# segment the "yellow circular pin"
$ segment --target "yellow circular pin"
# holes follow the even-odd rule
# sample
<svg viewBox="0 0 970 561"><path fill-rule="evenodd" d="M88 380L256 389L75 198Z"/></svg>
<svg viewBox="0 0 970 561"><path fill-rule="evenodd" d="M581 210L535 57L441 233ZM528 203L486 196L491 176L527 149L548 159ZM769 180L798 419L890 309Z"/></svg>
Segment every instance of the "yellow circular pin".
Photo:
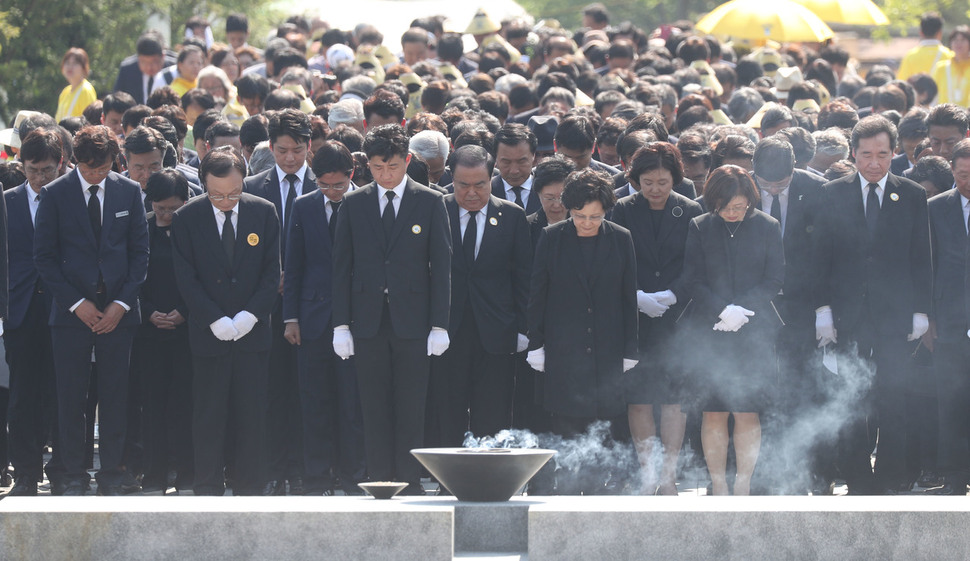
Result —
<svg viewBox="0 0 970 561"><path fill-rule="evenodd" d="M891 193L890 195L890 199L895 202L899 200L899 195L896 193Z"/></svg>
<svg viewBox="0 0 970 561"><path fill-rule="evenodd" d="M496 218L495 217L491 217L489 220L489 223L493 226L497 226L498 222Z"/></svg>
<svg viewBox="0 0 970 561"><path fill-rule="evenodd" d="M254 233L250 233L247 237L247 243L251 246L256 246L259 242L259 237L258 235Z"/></svg>
<svg viewBox="0 0 970 561"><path fill-rule="evenodd" d="M416 234L420 234L422 230L421 226L417 224L414 224L411 229L412 233Z"/></svg>

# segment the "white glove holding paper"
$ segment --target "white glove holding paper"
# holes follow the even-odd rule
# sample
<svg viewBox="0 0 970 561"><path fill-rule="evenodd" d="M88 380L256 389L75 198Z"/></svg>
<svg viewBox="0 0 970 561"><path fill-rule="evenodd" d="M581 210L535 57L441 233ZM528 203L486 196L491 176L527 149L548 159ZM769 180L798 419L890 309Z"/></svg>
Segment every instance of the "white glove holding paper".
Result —
<svg viewBox="0 0 970 561"><path fill-rule="evenodd" d="M225 316L210 324L210 330L216 338L222 341L230 341L235 339L238 334L238 332L231 318Z"/></svg>
<svg viewBox="0 0 970 561"><path fill-rule="evenodd" d="M831 308L828 306L824 306L816 310L816 339L819 341L818 348L824 347L829 344L837 342L837 332L834 326L834 321Z"/></svg>
<svg viewBox="0 0 970 561"><path fill-rule="evenodd" d="M448 335L447 330L441 328L433 327L428 337L427 346L427 352L428 356L440 356L447 350L450 344L450 340Z"/></svg>
<svg viewBox="0 0 970 561"><path fill-rule="evenodd" d="M913 332L907 336L907 341L914 341L921 338L929 329L929 322L927 314L919 313L913 313Z"/></svg>
<svg viewBox="0 0 970 561"><path fill-rule="evenodd" d="M545 356L544 347L530 351L527 355L527 361L533 369L539 372L544 372Z"/></svg>
<svg viewBox="0 0 970 561"><path fill-rule="evenodd" d="M655 299L653 294L649 294L642 291L637 291L637 302L639 311L653 318L661 317L665 313L668 308L668 306L661 304Z"/></svg>
<svg viewBox="0 0 970 561"><path fill-rule="evenodd" d="M342 325L334 328L333 342L333 346L335 354L345 361L354 355L354 343L353 338L348 325Z"/></svg>
<svg viewBox="0 0 970 561"><path fill-rule="evenodd" d="M255 315L245 310L242 310L236 314L232 320L232 323L238 334L232 340L238 340L242 338L251 331L258 321Z"/></svg>
<svg viewBox="0 0 970 561"><path fill-rule="evenodd" d="M519 333L517 336L517 348L516 352L519 353L525 351L528 347L529 343L529 339L525 334Z"/></svg>

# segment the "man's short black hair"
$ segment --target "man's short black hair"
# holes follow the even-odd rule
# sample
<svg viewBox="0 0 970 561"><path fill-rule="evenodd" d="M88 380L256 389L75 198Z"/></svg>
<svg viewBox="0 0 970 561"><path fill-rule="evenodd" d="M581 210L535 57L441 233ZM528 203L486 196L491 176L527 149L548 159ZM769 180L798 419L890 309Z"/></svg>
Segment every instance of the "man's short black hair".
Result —
<svg viewBox="0 0 970 561"><path fill-rule="evenodd" d="M299 110L302 102L301 98L295 93L287 89L276 89L269 93L264 102L264 111L295 110Z"/></svg>
<svg viewBox="0 0 970 561"><path fill-rule="evenodd" d="M179 139L184 139L188 133L188 126L184 111L179 106L171 105L168 105L157 108L152 112L152 116L158 116L163 118L169 122L173 127ZM167 134L165 130L152 126L164 134ZM141 124L147 124L148 118Z"/></svg>
<svg viewBox="0 0 970 561"><path fill-rule="evenodd" d="M754 172L756 176L768 181L778 181L793 175L795 161L793 147L785 138L775 135L761 139L755 149L753 158Z"/></svg>
<svg viewBox="0 0 970 561"><path fill-rule="evenodd" d="M472 144L468 144L459 147L450 155L449 160L453 176L456 167L474 168L484 166L490 177L494 169L494 158L484 147Z"/></svg>
<svg viewBox="0 0 970 561"><path fill-rule="evenodd" d="M926 12L921 15L920 22L920 31L923 36L927 38L933 38L939 33L940 33L943 27L943 20L941 15L937 12Z"/></svg>
<svg viewBox="0 0 970 561"><path fill-rule="evenodd" d="M244 32L249 32L248 17L242 13L235 13L227 15L225 28L226 33L239 31Z"/></svg>
<svg viewBox="0 0 970 561"><path fill-rule="evenodd" d="M163 56L164 52L163 42L157 32L149 31L142 35L138 40L136 44L136 53L140 56Z"/></svg>
<svg viewBox="0 0 970 561"><path fill-rule="evenodd" d="M871 115L860 120L851 131L850 146L853 151L859 148L860 140L874 137L885 132L889 137L889 145L891 150L896 147L898 133L894 124L884 117L877 115Z"/></svg>
<svg viewBox="0 0 970 561"><path fill-rule="evenodd" d="M311 165L311 169L315 176L319 177L325 174L337 172L349 176L353 173L354 167L354 161L351 153L345 145L340 142L333 140L327 140L315 151Z"/></svg>
<svg viewBox="0 0 970 561"><path fill-rule="evenodd" d="M444 61L456 61L460 59L464 52L464 46L462 36L457 33L444 33L438 41L437 52L439 58Z"/></svg>
<svg viewBox="0 0 970 561"><path fill-rule="evenodd" d="M189 188L187 179L177 170L173 168L166 168L153 173L146 182L145 194L148 201L153 202L159 202L173 197L177 197L183 201L187 201L189 197Z"/></svg>
<svg viewBox="0 0 970 561"><path fill-rule="evenodd" d="M385 89L383 90L377 90L363 102L363 109L366 120L370 120L372 115L376 114L382 118L393 118L398 122L403 121L405 117L405 106L398 95Z"/></svg>
<svg viewBox="0 0 970 561"><path fill-rule="evenodd" d="M273 67L275 75L280 75L282 70L289 67L295 67L308 68L308 63L305 57L298 51L292 48L285 48L277 52L273 60Z"/></svg>
<svg viewBox="0 0 970 561"><path fill-rule="evenodd" d="M267 79L260 75L253 73L247 73L239 77L235 83L238 97L243 98L257 98L262 103L270 93L270 85Z"/></svg>
<svg viewBox="0 0 970 561"><path fill-rule="evenodd" d="M421 43L428 46L429 40L428 32L422 28L412 27L402 35L401 40L402 45L405 43Z"/></svg>
<svg viewBox="0 0 970 561"><path fill-rule="evenodd" d="M268 119L263 114L259 114L250 117L241 125L239 134L240 138L240 142L242 146L252 149L260 142L269 140L268 129Z"/></svg>
<svg viewBox="0 0 970 561"><path fill-rule="evenodd" d="M201 161L199 168L199 176L202 186L206 188L207 178L210 175L221 178L227 177L234 168L245 178L247 174L244 160L242 156L235 148L228 146L221 146L208 151Z"/></svg>
<svg viewBox="0 0 970 561"><path fill-rule="evenodd" d="M595 142L595 130L591 120L585 116L569 115L560 122L555 134L554 138L557 148L566 148L574 150L591 150Z"/></svg>
<svg viewBox="0 0 970 561"><path fill-rule="evenodd" d="M353 153L363 151L364 136L356 129L346 124L339 124L331 130L327 136L327 140L333 140L341 143L347 147Z"/></svg>
<svg viewBox="0 0 970 561"><path fill-rule="evenodd" d="M775 135L785 139L790 143L793 149L795 160L795 168L804 169L810 161L814 158L816 149L816 142L811 132L802 127L789 127L776 132Z"/></svg>
<svg viewBox="0 0 970 561"><path fill-rule="evenodd" d="M105 125L90 125L81 129L74 138L74 152L76 161L87 165L98 166L115 159L121 151L114 133Z"/></svg>
<svg viewBox="0 0 970 561"><path fill-rule="evenodd" d="M297 109L285 109L283 110L274 112L269 116L268 131L269 140L271 144L275 144L281 135L290 136L296 143L309 143L312 135L309 116Z"/></svg>
<svg viewBox="0 0 970 561"><path fill-rule="evenodd" d="M108 95L103 99L102 108L102 115L106 115L110 112L116 112L123 115L127 110L136 105L134 98L126 92L121 91L117 91Z"/></svg>
<svg viewBox="0 0 970 561"><path fill-rule="evenodd" d="M56 162L60 162L63 157L63 146L61 138L56 130L43 128L35 130L25 137L22 142L19 153L20 160L26 162L40 162L50 160Z"/></svg>
<svg viewBox="0 0 970 561"><path fill-rule="evenodd" d="M931 109L926 122L928 128L933 126L952 127L956 127L961 131L961 135L965 136L970 126L970 116L968 116L967 110L955 104L948 103L938 105Z"/></svg>
<svg viewBox="0 0 970 561"><path fill-rule="evenodd" d="M398 124L388 124L369 129L364 139L363 149L369 160L378 157L388 160L395 156L406 158L409 153L409 139L404 128Z"/></svg>
<svg viewBox="0 0 970 561"><path fill-rule="evenodd" d="M179 135L176 128L169 119L159 115L153 115L142 121L142 126L148 127L157 131L174 147L179 146ZM180 153L182 151L176 151Z"/></svg>
<svg viewBox="0 0 970 561"><path fill-rule="evenodd" d="M180 103L183 110L187 111L192 104L198 105L203 111L214 108L216 104L215 100L211 93L201 88L192 88L181 96Z"/></svg>
<svg viewBox="0 0 970 561"><path fill-rule="evenodd" d="M164 86L151 92L145 103L154 110L166 105L180 106L180 98L176 92L169 86Z"/></svg>
<svg viewBox="0 0 970 561"><path fill-rule="evenodd" d="M628 166L632 163L632 159L635 153L641 148L652 142L658 141L653 131L646 129L629 130L629 127L616 141L617 154L623 164Z"/></svg>
<svg viewBox="0 0 970 561"><path fill-rule="evenodd" d="M511 108L520 108L528 106L537 106L539 102L537 94L529 84L518 84L510 89L508 95Z"/></svg>
<svg viewBox="0 0 970 561"><path fill-rule="evenodd" d="M572 161L557 154L557 155L543 159L534 169L532 186L535 192L541 194L542 190L549 184L564 182L567 176L575 170L575 165Z"/></svg>
<svg viewBox="0 0 970 561"><path fill-rule="evenodd" d="M205 139L209 146L215 146L217 138L228 137L238 137L240 134L240 130L238 126L227 120L218 120L206 129Z"/></svg>
<svg viewBox="0 0 970 561"><path fill-rule="evenodd" d="M919 108L913 108L903 116L897 128L900 140L904 139L909 140L922 139L927 137L928 133L927 119L928 113L925 109Z"/></svg>
<svg viewBox="0 0 970 561"><path fill-rule="evenodd" d="M950 163L940 156L930 155L919 159L914 165L910 173L909 178L918 183L928 182L932 183L942 192L951 188L954 184L954 180ZM962 157L970 157L970 152L963 151ZM962 141L956 145L958 146L966 141ZM954 155L958 152L954 149Z"/></svg>
<svg viewBox="0 0 970 561"><path fill-rule="evenodd" d="M145 154L153 151L159 150L163 156L169 144L162 133L154 129L147 126L139 126L134 129L126 136L125 141L124 150L126 154Z"/></svg>
<svg viewBox="0 0 970 561"><path fill-rule="evenodd" d="M479 94L477 97L481 110L486 112L503 122L509 117L509 103L507 95L501 92L493 90Z"/></svg>
<svg viewBox="0 0 970 561"><path fill-rule="evenodd" d="M535 154L538 146L538 140L535 134L527 126L517 123L507 123L501 127L494 137L494 141L492 153L496 154L500 144L504 144L508 146L516 146L524 142L528 144L530 153Z"/></svg>
<svg viewBox="0 0 970 561"><path fill-rule="evenodd" d="M639 115L629 122L626 128L626 133L630 133L637 130L644 130L652 132L655 136L657 141L666 142L669 140L669 134L662 115L652 112L647 112Z"/></svg>
<svg viewBox="0 0 970 561"><path fill-rule="evenodd" d="M225 119L221 112L215 109L211 109L205 111L197 117L193 127L193 137L196 141L205 139L206 130L217 121Z"/></svg>
<svg viewBox="0 0 970 561"><path fill-rule="evenodd" d="M152 108L141 103L140 105L136 105L125 111L125 112L122 116L122 126L124 129L133 128L139 126L143 120L152 115Z"/></svg>
<svg viewBox="0 0 970 561"><path fill-rule="evenodd" d="M601 3L597 2L586 6L583 10L583 15L588 16L595 22L599 24L609 24L609 13L605 6Z"/></svg>

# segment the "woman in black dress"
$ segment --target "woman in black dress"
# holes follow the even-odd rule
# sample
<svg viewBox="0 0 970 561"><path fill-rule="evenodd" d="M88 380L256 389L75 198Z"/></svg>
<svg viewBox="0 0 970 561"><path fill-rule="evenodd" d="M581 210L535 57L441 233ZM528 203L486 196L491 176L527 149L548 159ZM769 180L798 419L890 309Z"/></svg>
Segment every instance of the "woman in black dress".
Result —
<svg viewBox="0 0 970 561"><path fill-rule="evenodd" d="M700 205L671 190L684 179L679 149L666 142L654 142L638 150L631 160L629 177L638 192L622 199L613 211L612 220L630 230L635 248L637 264L639 323L639 364L629 373L627 399L629 424L641 467L641 493L648 494L660 493L666 495L676 495L676 467L685 432L686 415L681 409L683 371L670 347L677 322L689 298L684 297L682 274L687 233L691 220L703 213ZM660 441L658 446L654 414L654 404L660 406ZM661 452L663 460L658 480L657 468Z"/></svg>
<svg viewBox="0 0 970 561"><path fill-rule="evenodd" d="M735 422L733 437L737 466L734 495L747 495L760 449L761 433L759 411L763 408L775 363L773 343L776 330L783 324L772 302L782 286L784 278L784 252L780 226L776 220L758 210L759 195L751 177L740 167L728 165L716 169L709 178L704 191L709 212L693 220L688 231L683 276L691 302L691 322L697 331L685 356L697 378L694 390L703 411L702 444L715 495L728 495L726 473L729 417L733 414Z"/></svg>
<svg viewBox="0 0 970 561"><path fill-rule="evenodd" d="M535 370L546 373L541 401L545 409L553 415L553 431L566 438L582 433L591 422L622 417L626 408L623 374L637 363L637 316L635 255L629 231L606 220L605 215L615 204L612 179L603 173L585 169L570 174L566 180L561 202L570 210L570 218L545 228L536 249L528 313L530 349L527 360ZM606 480L605 474L586 472L571 487L560 484L559 493L580 493L601 492Z"/></svg>

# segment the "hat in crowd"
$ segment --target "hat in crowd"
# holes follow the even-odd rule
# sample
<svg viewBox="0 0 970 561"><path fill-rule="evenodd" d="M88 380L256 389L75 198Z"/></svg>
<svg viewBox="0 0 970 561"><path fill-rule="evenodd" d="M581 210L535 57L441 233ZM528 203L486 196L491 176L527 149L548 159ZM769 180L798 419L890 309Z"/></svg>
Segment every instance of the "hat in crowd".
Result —
<svg viewBox="0 0 970 561"><path fill-rule="evenodd" d="M542 152L554 151L554 138L559 122L557 117L550 115L544 116L532 116L529 120L527 126L536 136L538 140L537 151Z"/></svg>
<svg viewBox="0 0 970 561"><path fill-rule="evenodd" d="M820 108L819 104L813 99L801 99L794 102L791 110L798 111L802 111L808 113L820 113Z"/></svg>
<svg viewBox="0 0 970 561"><path fill-rule="evenodd" d="M761 129L761 123L765 113L770 109L781 106L780 104L773 102L765 102L758 110L745 124L755 129Z"/></svg>
<svg viewBox="0 0 970 561"><path fill-rule="evenodd" d="M363 69L364 74L372 78L376 84L382 84L385 79L385 72L383 63L376 55L372 49L362 45L358 50L354 63L356 65Z"/></svg>
<svg viewBox="0 0 970 561"><path fill-rule="evenodd" d="M484 9L479 9L464 32L473 35L484 35L498 32L501 28L498 22L491 18Z"/></svg>
<svg viewBox="0 0 970 561"><path fill-rule="evenodd" d="M19 149L22 141L19 132L22 125L25 120L42 115L42 113L35 111L21 110L16 115L13 127L8 129L0 130L0 144Z"/></svg>
<svg viewBox="0 0 970 561"><path fill-rule="evenodd" d="M750 56L759 63L767 76L774 77L778 69L784 66L784 62L780 54L775 50L767 48L761 48L752 52Z"/></svg>
<svg viewBox="0 0 970 561"><path fill-rule="evenodd" d="M354 61L354 51L348 46L344 44L335 44L328 48L326 55L327 63L330 69L335 69L342 61Z"/></svg>
<svg viewBox="0 0 970 561"><path fill-rule="evenodd" d="M783 67L778 68L774 78L775 82L775 86L770 90L779 100L783 100L787 99L789 90L795 85L804 81L801 71L798 67Z"/></svg>
<svg viewBox="0 0 970 561"><path fill-rule="evenodd" d="M450 82L454 87L463 88L467 87L467 83L462 74L453 64L445 62L438 66L438 70L445 79Z"/></svg>

